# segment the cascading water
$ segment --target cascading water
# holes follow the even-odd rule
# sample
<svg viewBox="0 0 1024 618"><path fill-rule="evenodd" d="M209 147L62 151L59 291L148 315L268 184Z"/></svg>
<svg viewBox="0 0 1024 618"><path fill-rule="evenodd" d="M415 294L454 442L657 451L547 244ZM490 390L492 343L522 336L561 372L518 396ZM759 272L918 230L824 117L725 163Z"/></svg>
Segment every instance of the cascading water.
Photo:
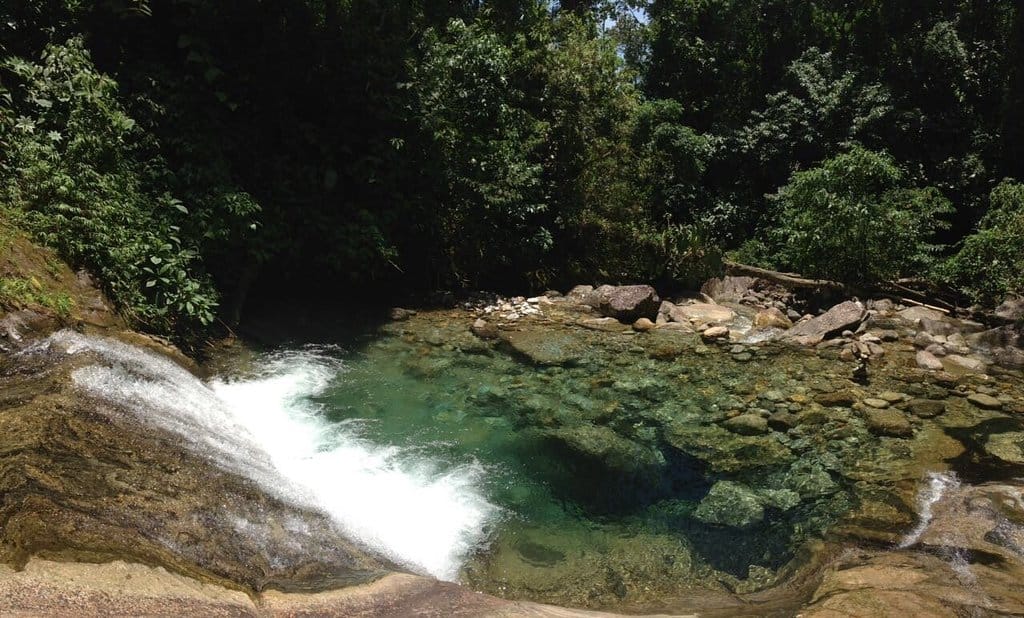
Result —
<svg viewBox="0 0 1024 618"><path fill-rule="evenodd" d="M88 352L102 360L76 370L72 375L77 388L139 416L139 420L176 433L194 449L224 469L256 481L266 492L290 503L326 513L352 539L407 567L452 581L469 552L485 542L487 524L499 511L486 500L480 488L484 468L477 463L442 469L442 463L392 447L375 445L359 438L357 425L329 422L312 398L325 389L342 369L340 361L313 347L267 357L254 378L235 381L214 380L209 386L173 362L154 354L116 341L61 331L38 345L55 346L69 354Z"/></svg>
<svg viewBox="0 0 1024 618"><path fill-rule="evenodd" d="M940 473L932 472L927 475L927 483L920 493L918 503L918 524L898 543L898 548L905 549L915 545L927 529L933 519L933 506L950 491L959 487L959 481L954 473Z"/></svg>

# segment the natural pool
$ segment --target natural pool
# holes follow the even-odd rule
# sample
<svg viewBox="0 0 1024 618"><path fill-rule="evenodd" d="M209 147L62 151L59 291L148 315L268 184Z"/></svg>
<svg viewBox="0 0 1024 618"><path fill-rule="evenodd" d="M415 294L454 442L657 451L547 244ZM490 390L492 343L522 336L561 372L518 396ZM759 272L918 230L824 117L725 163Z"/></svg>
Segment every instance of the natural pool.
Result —
<svg viewBox="0 0 1024 618"><path fill-rule="evenodd" d="M912 531L919 518L918 494L928 474L971 463L1013 473L1017 468L982 451L988 436L961 437L996 422L1002 435L1022 430L1018 416L970 405L963 396L978 389L1003 397L1011 407L1024 402L1019 375L967 376L930 375L913 367L913 346L894 342L872 367L868 385L852 381L852 364L839 360L835 349L805 349L775 344L707 346L694 335L677 332L600 332L551 321L519 326L537 354L473 336L466 312L426 313L329 347L291 346L263 354L222 374L212 385L294 481L306 485L351 534L409 567L507 597L586 607L649 608L666 599L697 590L749 592L771 586L783 568L819 539L893 545Z"/></svg>

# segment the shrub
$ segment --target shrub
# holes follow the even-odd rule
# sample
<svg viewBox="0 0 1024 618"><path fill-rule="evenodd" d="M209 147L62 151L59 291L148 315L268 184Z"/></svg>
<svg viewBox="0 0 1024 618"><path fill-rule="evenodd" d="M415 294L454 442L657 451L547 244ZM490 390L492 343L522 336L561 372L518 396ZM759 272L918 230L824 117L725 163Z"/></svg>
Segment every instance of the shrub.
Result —
<svg viewBox="0 0 1024 618"><path fill-rule="evenodd" d="M771 197L778 207L778 222L771 234L778 249L777 260L781 266L794 269L806 275L854 283L870 283L889 280L905 274L924 271L930 266L939 247L929 241L934 233L948 225L939 217L952 211L950 203L934 187L914 188L908 186L901 170L890 156L855 145L847 152L822 162L818 167L792 174L788 184Z"/></svg>
<svg viewBox="0 0 1024 618"><path fill-rule="evenodd" d="M64 44L47 46L39 64L16 58L6 60L2 67L13 75L19 86L9 94L9 103L18 113L3 139L6 151L0 161L0 189L6 202L20 215L20 223L74 264L86 267L97 275L121 310L140 324L162 332L178 331L192 323L209 324L213 319L218 297L199 267L197 250L181 238L179 226L189 210L169 193L148 189L144 176L144 165L133 158L133 147L139 143L141 133L117 100L117 83L96 70L80 38L73 38Z"/></svg>
<svg viewBox="0 0 1024 618"><path fill-rule="evenodd" d="M1010 294L1024 294L1024 183L1007 179L994 188L989 197L989 209L979 224L977 231L965 238L959 251L941 266L940 273L945 280L961 288L976 301L985 304L996 304Z"/></svg>

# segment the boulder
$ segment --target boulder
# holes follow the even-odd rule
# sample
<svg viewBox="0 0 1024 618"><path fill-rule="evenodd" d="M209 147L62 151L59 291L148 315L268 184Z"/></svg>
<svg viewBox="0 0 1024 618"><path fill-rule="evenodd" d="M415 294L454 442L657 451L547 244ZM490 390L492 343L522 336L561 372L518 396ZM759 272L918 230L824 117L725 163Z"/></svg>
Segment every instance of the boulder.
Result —
<svg viewBox="0 0 1024 618"><path fill-rule="evenodd" d="M792 321L779 309L773 307L758 312L754 317L753 324L755 328L760 329L776 328L785 330L792 327Z"/></svg>
<svg viewBox="0 0 1024 618"><path fill-rule="evenodd" d="M570 290L566 295L569 300L580 303L585 303L588 298L594 291L593 286L587 285L577 285Z"/></svg>
<svg viewBox="0 0 1024 618"><path fill-rule="evenodd" d="M723 424L725 428L734 433L741 435L762 435L768 433L769 429L768 421L758 414L748 413L727 419Z"/></svg>
<svg viewBox="0 0 1024 618"><path fill-rule="evenodd" d="M847 301L834 306L822 315L797 324L786 333L786 338L793 339L807 345L814 345L832 335L840 333L848 329L854 331L867 314L863 305L855 301Z"/></svg>
<svg viewBox="0 0 1024 618"><path fill-rule="evenodd" d="M655 289L648 285L630 285L628 286L603 286L593 293L599 296L596 307L601 314L608 317L612 317L624 323L632 323L641 318L646 318L653 321L657 316L661 301Z"/></svg>
<svg viewBox="0 0 1024 618"><path fill-rule="evenodd" d="M869 431L876 435L902 438L911 437L913 433L912 425L902 412L894 409L881 409L867 408L864 414L865 422Z"/></svg>
<svg viewBox="0 0 1024 618"><path fill-rule="evenodd" d="M674 322L701 324L712 326L719 326L731 323L737 316L736 312L729 308L719 305L707 303L696 303L687 305L675 306L670 312L670 316Z"/></svg>
<svg viewBox="0 0 1024 618"><path fill-rule="evenodd" d="M717 302L731 302L738 303L759 282L758 278L743 276L726 276L721 278L714 278L707 281L702 287L700 291Z"/></svg>
<svg viewBox="0 0 1024 618"><path fill-rule="evenodd" d="M996 317L1007 322L1019 322L1024 320L1024 297L1013 297L1008 298L995 309L994 314Z"/></svg>
<svg viewBox="0 0 1024 618"><path fill-rule="evenodd" d="M694 513L695 518L707 524L721 525L739 528L746 528L761 522L764 517L764 505L762 499L750 488L742 484L730 481L718 481L711 489L698 506Z"/></svg>
<svg viewBox="0 0 1024 618"><path fill-rule="evenodd" d="M920 318L919 323L922 330L932 336L943 336L947 337L958 332L957 326L944 319L937 320L926 318Z"/></svg>

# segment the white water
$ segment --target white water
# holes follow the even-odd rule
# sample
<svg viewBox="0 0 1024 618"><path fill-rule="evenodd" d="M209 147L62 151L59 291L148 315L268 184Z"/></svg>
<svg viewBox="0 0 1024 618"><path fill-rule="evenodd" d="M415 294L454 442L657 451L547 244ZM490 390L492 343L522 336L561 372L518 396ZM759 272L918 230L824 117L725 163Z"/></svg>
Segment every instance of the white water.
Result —
<svg viewBox="0 0 1024 618"><path fill-rule="evenodd" d="M919 494L918 503L918 514L919 520L917 526L905 536L897 546L901 549L906 549L916 544L927 529L933 518L933 507L946 493L959 487L959 481L954 473L937 473L933 472L928 474L926 485Z"/></svg>
<svg viewBox="0 0 1024 618"><path fill-rule="evenodd" d="M207 385L171 361L144 350L115 341L61 331L44 342L72 354L88 351L102 357L105 363L81 368L72 373L76 385L87 393L137 415L141 420L178 434L197 451L225 469L257 481L268 493L299 506L317 509L329 515L350 538L412 569L453 581L468 553L485 542L485 526L498 510L485 499L480 488L483 471L479 465L467 465L441 472L440 464L392 447L374 445L360 439L354 426L329 422L310 397L322 393L342 369L340 362L313 348L270 356L256 378L232 382L217 380Z"/></svg>

